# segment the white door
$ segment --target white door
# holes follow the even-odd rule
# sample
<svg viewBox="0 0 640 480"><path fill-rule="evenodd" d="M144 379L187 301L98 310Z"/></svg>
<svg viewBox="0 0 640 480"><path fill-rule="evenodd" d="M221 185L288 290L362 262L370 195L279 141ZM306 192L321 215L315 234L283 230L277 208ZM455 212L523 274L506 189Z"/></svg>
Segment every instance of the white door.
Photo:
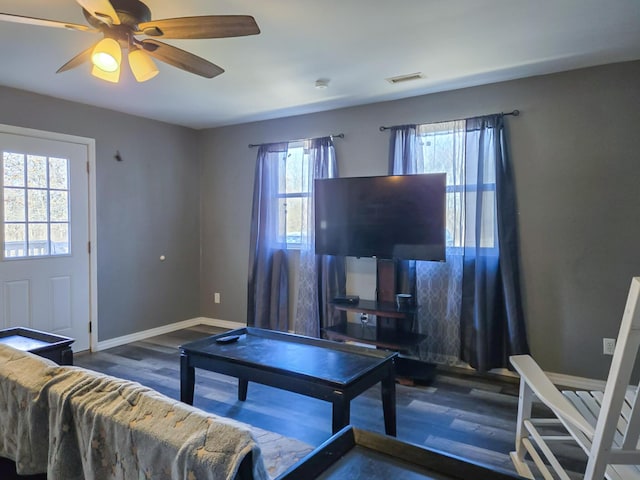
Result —
<svg viewBox="0 0 640 480"><path fill-rule="evenodd" d="M0 233L3 248L0 257L0 328L23 326L75 338L74 352L90 348L89 332L90 313L89 197L88 152L87 145L17 134L0 132L0 167L2 227Z"/></svg>

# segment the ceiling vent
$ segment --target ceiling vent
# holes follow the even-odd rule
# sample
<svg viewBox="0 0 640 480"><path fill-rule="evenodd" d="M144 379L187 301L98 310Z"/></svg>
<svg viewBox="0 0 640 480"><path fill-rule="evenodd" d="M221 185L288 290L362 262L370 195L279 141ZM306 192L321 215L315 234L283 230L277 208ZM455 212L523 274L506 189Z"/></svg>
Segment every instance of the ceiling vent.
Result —
<svg viewBox="0 0 640 480"><path fill-rule="evenodd" d="M425 76L420 72L416 72L418 73L414 73L393 77L391 77L386 79L389 83L393 84L397 84L406 82L413 81L425 78Z"/></svg>

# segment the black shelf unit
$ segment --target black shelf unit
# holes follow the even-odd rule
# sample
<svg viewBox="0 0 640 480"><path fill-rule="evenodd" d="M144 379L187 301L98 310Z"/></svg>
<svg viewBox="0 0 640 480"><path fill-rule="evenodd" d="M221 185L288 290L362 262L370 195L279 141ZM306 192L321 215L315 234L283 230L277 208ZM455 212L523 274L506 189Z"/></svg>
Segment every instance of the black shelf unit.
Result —
<svg viewBox="0 0 640 480"><path fill-rule="evenodd" d="M355 311L357 312L378 315L391 318L408 319L412 320L417 311L417 307L411 306L398 308L394 302L386 301L364 300L360 299L357 303L330 302L335 309L347 311Z"/></svg>
<svg viewBox="0 0 640 480"><path fill-rule="evenodd" d="M394 302L382 302L371 300L360 300L356 303L348 303L330 302L334 309L376 315L377 319L376 325L352 323L346 322L342 324L326 328L325 333L330 340L355 341L410 354L427 336L411 332L417 308L412 306L398 308Z"/></svg>
<svg viewBox="0 0 640 480"><path fill-rule="evenodd" d="M353 341L373 345L378 347L403 352L409 352L427 338L425 335L416 334L409 332L398 332L391 330L384 330L380 331L375 325L370 325L351 323L325 328L325 333L330 340Z"/></svg>

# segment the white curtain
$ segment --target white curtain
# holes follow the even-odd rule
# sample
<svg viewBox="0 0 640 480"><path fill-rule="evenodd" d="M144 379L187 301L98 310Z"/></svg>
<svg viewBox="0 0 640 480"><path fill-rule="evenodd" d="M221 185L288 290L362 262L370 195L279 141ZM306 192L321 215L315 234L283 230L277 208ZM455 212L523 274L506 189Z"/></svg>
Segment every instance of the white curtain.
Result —
<svg viewBox="0 0 640 480"><path fill-rule="evenodd" d="M441 123L396 127L393 132L391 174L447 173L447 183L449 191L462 190L459 194L447 194L446 262L415 262L416 301L419 306L416 331L428 337L421 343L417 352L421 360L433 363L456 365L460 364L460 330L463 262L461 249L456 247L464 235L464 191L460 187L464 184L465 154L465 121L453 121Z"/></svg>
<svg viewBox="0 0 640 480"><path fill-rule="evenodd" d="M326 326L333 325L339 321L340 314L329 307L328 301L338 294L344 293L345 278L344 265L344 258L328 256L317 256L315 252L314 179L338 177L337 164L333 142L330 136L305 141L305 148L308 159L308 167L305 171L309 188L309 196L302 214L302 229L296 312L294 327L295 332L300 334L317 337L321 337L321 329Z"/></svg>
<svg viewBox="0 0 640 480"><path fill-rule="evenodd" d="M465 120L417 126L416 173L435 173L446 172L448 189L447 200L446 241L446 262L416 262L416 277L419 311L418 332L427 335L427 340L420 345L420 357L430 362L456 365L460 363L460 327L462 298L463 258L460 246L464 236L465 214L464 202L465 162Z"/></svg>

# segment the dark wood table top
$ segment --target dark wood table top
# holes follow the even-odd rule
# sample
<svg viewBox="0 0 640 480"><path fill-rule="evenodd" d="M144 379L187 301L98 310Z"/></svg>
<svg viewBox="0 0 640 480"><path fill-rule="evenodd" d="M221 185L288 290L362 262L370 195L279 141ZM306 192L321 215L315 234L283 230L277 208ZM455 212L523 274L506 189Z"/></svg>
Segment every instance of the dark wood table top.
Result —
<svg viewBox="0 0 640 480"><path fill-rule="evenodd" d="M243 328L181 345L180 350L186 354L202 356L223 361L257 367L261 369L320 381L338 386L345 386L359 379L364 374L393 359L398 353L378 350L280 332L253 328ZM215 339L237 334L239 339L232 343L217 343Z"/></svg>

